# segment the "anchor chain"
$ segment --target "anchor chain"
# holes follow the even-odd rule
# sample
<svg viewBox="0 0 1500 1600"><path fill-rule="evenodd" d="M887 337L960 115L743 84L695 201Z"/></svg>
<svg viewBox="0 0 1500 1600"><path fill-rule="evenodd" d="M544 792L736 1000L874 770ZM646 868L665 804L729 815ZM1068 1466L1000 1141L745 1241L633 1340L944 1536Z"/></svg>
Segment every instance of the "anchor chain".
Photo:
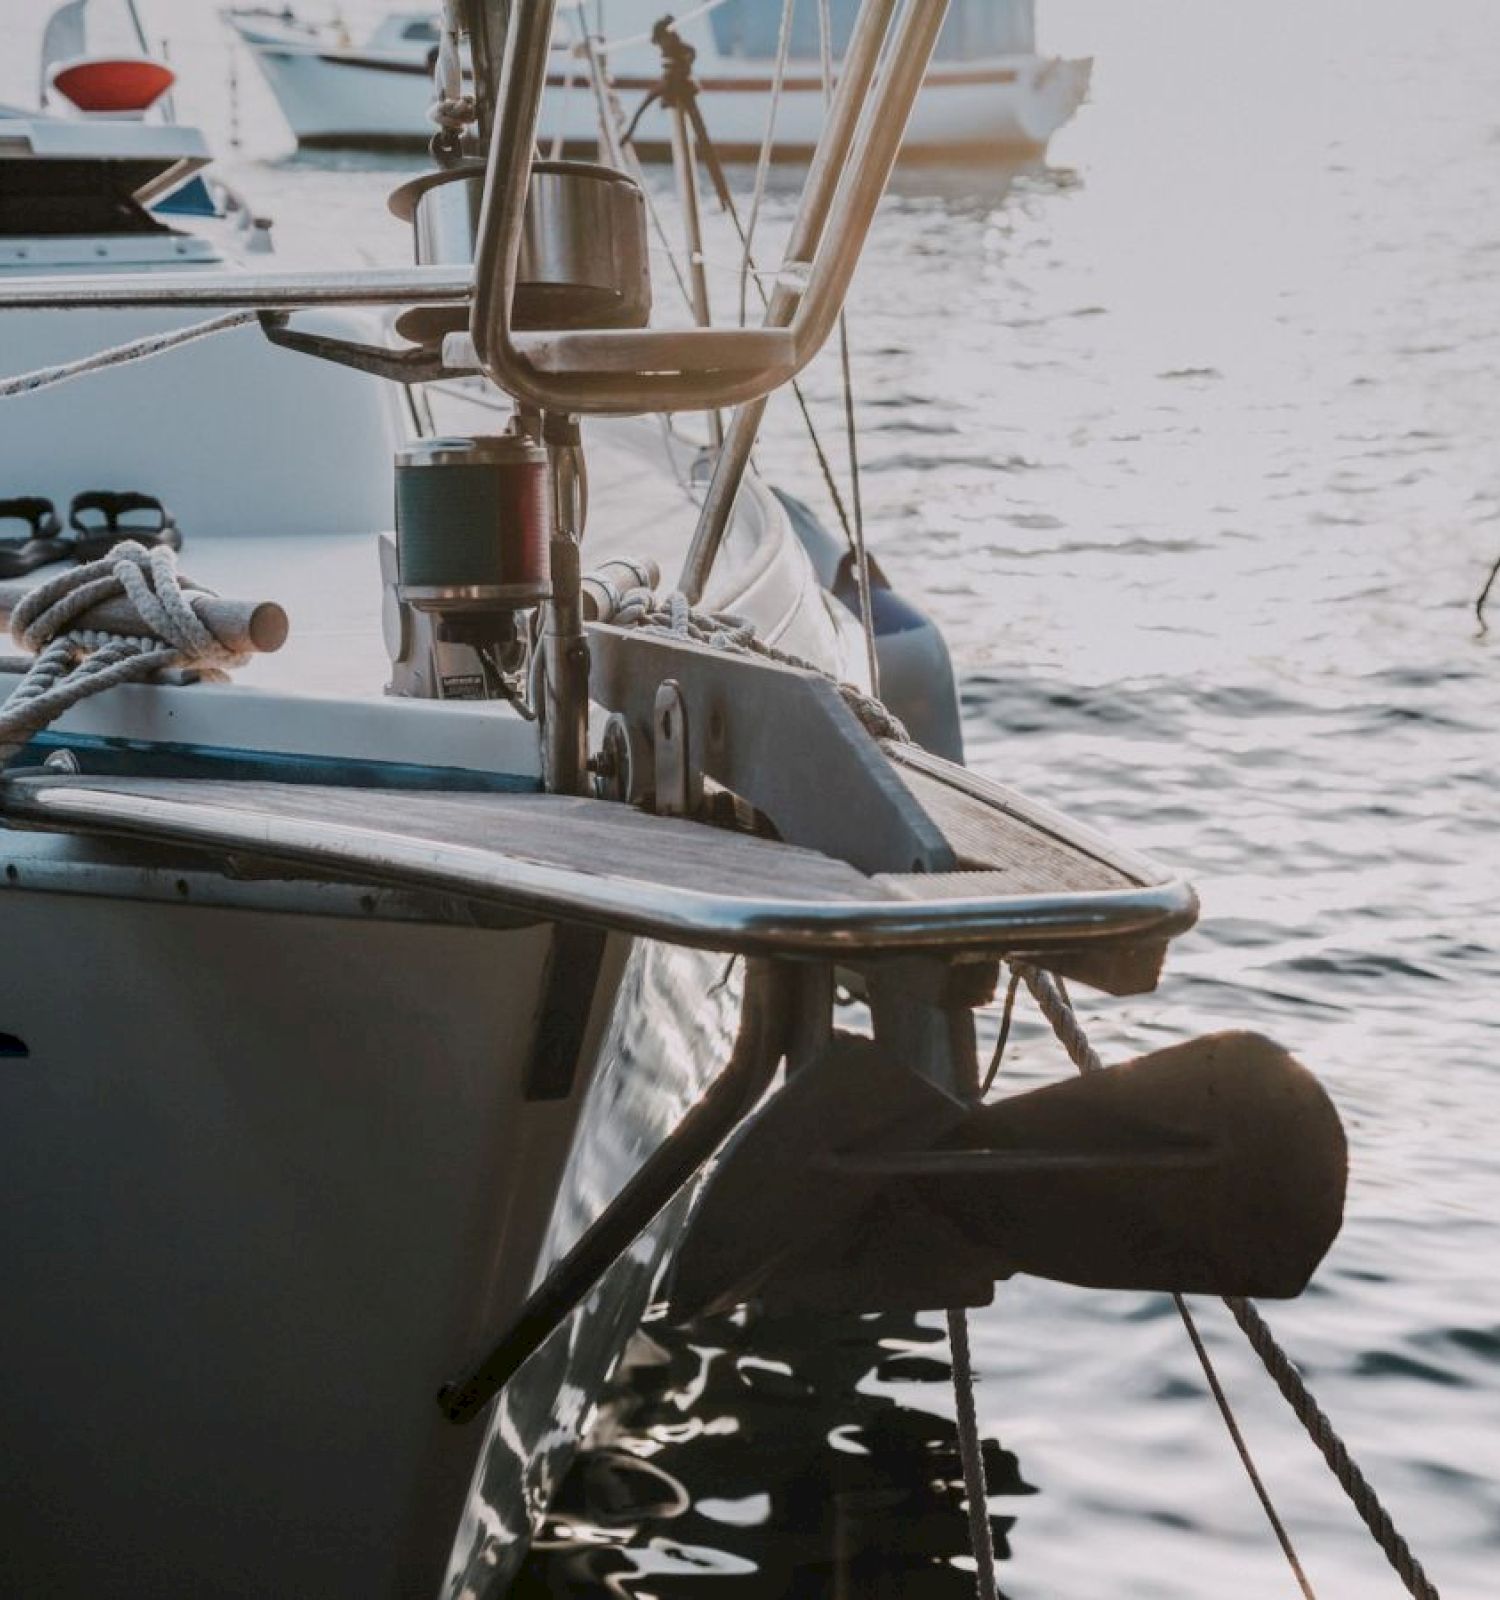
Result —
<svg viewBox="0 0 1500 1600"><path fill-rule="evenodd" d="M1242 1297L1225 1296L1223 1301L1251 1346L1413 1600L1439 1600L1438 1592L1324 1411L1316 1401L1292 1361L1254 1305ZM1057 981L1030 963L1015 961L1009 965L1026 986L1072 1062L1084 1074L1107 1070L1088 1040L1079 1019ZM1184 1299L1174 1296L1237 1448L1296 1577L1306 1596L1312 1592L1255 1468Z"/></svg>

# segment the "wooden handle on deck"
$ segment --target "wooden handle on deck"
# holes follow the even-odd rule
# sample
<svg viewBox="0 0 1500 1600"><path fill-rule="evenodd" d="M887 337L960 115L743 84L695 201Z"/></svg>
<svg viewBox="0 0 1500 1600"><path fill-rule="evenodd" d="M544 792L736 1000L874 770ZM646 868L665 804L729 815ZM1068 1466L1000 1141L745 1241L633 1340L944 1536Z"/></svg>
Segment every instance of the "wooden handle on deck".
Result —
<svg viewBox="0 0 1500 1600"><path fill-rule="evenodd" d="M197 616L228 650L274 653L284 645L289 633L289 620L283 608L273 602L250 602L216 597L189 590L185 593ZM138 636L150 632L134 607L123 595L100 602L79 617L74 625L78 628ZM0 628L8 629L12 613L32 586L18 582L0 583Z"/></svg>

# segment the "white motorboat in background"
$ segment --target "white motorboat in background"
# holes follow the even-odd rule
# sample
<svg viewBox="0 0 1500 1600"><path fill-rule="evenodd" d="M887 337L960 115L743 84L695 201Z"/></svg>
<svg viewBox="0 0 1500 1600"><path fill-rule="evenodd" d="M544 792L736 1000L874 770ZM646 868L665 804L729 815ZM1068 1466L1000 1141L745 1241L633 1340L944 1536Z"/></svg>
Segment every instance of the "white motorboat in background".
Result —
<svg viewBox="0 0 1500 1600"><path fill-rule="evenodd" d="M433 8L411 6L389 13L368 36L356 42L341 24L313 22L290 8L237 8L224 14L258 63L298 141L304 144L408 144L428 139L431 60L438 38ZM1086 98L1092 62L1037 55L1033 0L955 0L909 128L903 155L906 160L1040 152ZM702 111L726 160L757 153L765 130L778 47L781 6L768 0L721 0L717 7L688 7L678 27L695 51ZM587 68L572 51L584 25L597 34L616 90L628 114L660 79L661 61L649 34L666 9L658 0L593 0L563 10L541 127L543 145L582 150L596 141L598 114ZM781 159L805 159L816 142L824 105L817 5L802 0L795 14L774 150ZM668 150L666 119L644 121L637 147L648 158ZM832 0L834 44L843 53L857 9L856 0Z"/></svg>

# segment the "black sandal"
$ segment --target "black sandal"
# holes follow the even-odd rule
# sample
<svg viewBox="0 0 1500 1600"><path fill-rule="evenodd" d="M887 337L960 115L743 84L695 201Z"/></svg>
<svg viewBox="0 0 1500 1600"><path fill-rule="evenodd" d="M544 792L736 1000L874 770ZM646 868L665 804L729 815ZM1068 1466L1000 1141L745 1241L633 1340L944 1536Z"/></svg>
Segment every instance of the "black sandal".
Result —
<svg viewBox="0 0 1500 1600"><path fill-rule="evenodd" d="M26 496L0 499L0 523L13 520L25 523L28 532L20 537L0 537L0 578L12 578L22 576L50 563L72 558L72 543L64 535L52 502L44 497Z"/></svg>
<svg viewBox="0 0 1500 1600"><path fill-rule="evenodd" d="M157 498L140 492L88 491L75 496L70 504L69 523L74 532L73 548L80 563L101 559L121 543L133 540L147 547L166 546L179 551L182 546L182 537L174 519ZM131 520L134 513L146 513L142 519Z"/></svg>

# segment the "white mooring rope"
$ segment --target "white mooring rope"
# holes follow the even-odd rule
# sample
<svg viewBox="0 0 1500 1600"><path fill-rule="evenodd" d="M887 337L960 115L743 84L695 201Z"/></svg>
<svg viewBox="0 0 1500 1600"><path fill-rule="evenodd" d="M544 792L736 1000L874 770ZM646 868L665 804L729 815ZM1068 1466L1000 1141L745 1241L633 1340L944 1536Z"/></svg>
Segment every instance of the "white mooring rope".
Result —
<svg viewBox="0 0 1500 1600"><path fill-rule="evenodd" d="M181 346L255 321L260 313L255 310L237 310L191 325L127 342L73 361L35 370L0 380L0 399L17 396L86 375L166 353Z"/></svg>
<svg viewBox="0 0 1500 1600"><path fill-rule="evenodd" d="M69 568L30 591L12 613L11 635L22 648L35 654L35 661L0 709L0 761L8 760L40 732L82 700L123 683L142 682L169 668L191 669L205 677L220 678L250 658L222 642L195 612L191 596L211 596L177 575L175 552L165 545L148 550L135 541L125 541L100 560ZM91 607L121 596L129 600L149 632L132 637L73 626Z"/></svg>

